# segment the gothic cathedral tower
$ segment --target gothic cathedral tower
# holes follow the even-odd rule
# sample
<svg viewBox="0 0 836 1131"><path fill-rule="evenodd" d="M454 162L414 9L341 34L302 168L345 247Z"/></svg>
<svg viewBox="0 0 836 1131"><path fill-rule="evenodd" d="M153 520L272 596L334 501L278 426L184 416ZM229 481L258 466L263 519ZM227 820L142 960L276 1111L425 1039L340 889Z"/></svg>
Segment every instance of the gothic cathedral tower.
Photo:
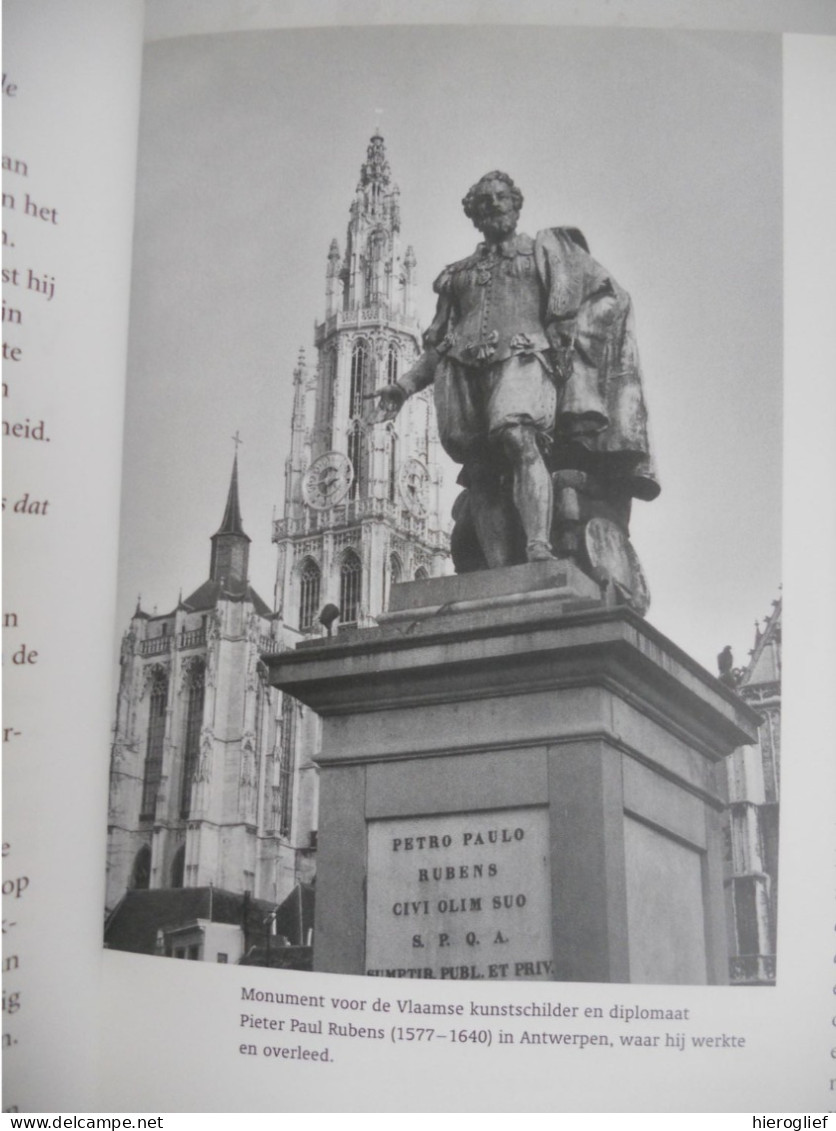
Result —
<svg viewBox="0 0 836 1131"><path fill-rule="evenodd" d="M286 624L307 632L319 630L319 612L328 603L338 607L341 625L366 625L386 607L390 586L399 581L442 574L448 558L448 539L439 522L439 445L430 391L412 396L394 422L370 424L374 388L395 381L420 355L420 335L414 300L416 258L410 245L401 253L399 188L393 183L382 137L377 130L370 140L350 212L344 257L333 239L327 257L325 319L315 327L316 367L309 368L302 350L295 370L291 446L285 469L284 517L274 523L273 539L279 547L275 603Z"/></svg>

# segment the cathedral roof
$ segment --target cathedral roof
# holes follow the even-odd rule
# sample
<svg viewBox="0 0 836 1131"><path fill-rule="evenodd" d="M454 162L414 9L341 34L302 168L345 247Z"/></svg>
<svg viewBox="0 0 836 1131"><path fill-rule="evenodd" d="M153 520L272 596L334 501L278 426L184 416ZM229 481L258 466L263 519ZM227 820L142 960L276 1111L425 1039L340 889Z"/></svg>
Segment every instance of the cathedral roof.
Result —
<svg viewBox="0 0 836 1131"><path fill-rule="evenodd" d="M235 579L221 580L208 579L181 603L190 611L202 611L214 608L219 600L249 601L253 604L254 610L259 616L268 617L272 615L272 611L266 603L249 584L243 584Z"/></svg>

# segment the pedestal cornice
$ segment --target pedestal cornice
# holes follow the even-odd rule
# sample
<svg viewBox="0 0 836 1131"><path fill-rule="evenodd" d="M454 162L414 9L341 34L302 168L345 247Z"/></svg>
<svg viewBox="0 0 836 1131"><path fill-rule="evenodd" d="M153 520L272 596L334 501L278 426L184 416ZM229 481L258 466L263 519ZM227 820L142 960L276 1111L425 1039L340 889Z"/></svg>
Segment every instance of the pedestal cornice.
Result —
<svg viewBox="0 0 836 1131"><path fill-rule="evenodd" d="M626 606L607 607L601 601L556 599L499 606L490 610L444 614L362 630L343 632L332 638L306 642L293 652L264 658L271 681L326 717L455 702L538 691L590 686L607 688L666 726L681 733L715 759L756 738L759 715L660 632Z"/></svg>

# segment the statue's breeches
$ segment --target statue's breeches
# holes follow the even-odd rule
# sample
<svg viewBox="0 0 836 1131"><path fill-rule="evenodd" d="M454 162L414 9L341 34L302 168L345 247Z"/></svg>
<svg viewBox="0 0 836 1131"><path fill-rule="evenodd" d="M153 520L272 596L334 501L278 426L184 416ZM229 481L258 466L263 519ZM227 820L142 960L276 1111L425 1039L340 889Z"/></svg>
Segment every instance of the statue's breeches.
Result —
<svg viewBox="0 0 836 1131"><path fill-rule="evenodd" d="M436 372L434 386L440 438L444 450L457 462L464 463L476 458L485 458L491 447L491 438L504 428L520 423L534 426L538 431L549 432L554 428L557 396L553 379L544 361L536 354L520 354L489 366L466 366L451 358L442 359Z"/></svg>

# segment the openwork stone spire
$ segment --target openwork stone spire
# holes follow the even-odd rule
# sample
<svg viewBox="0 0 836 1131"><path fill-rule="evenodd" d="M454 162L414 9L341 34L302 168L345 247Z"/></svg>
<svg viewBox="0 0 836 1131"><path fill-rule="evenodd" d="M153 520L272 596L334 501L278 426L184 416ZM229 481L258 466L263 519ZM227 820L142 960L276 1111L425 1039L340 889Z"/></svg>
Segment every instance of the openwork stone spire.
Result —
<svg viewBox="0 0 836 1131"><path fill-rule="evenodd" d="M390 167L386 156L384 140L380 130L376 129L369 142L366 161L362 166L358 188L362 188L370 184L375 184L386 186L390 183L391 175Z"/></svg>

